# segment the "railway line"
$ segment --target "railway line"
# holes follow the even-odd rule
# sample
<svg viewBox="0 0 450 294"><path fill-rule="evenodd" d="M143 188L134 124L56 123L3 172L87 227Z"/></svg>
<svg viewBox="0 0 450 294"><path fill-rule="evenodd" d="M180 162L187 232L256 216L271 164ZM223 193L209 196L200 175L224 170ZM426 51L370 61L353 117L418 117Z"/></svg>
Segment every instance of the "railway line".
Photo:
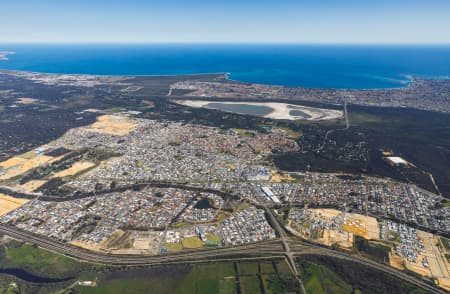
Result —
<svg viewBox="0 0 450 294"><path fill-rule="evenodd" d="M34 244L42 248L74 258L86 262L105 264L117 266L137 266L171 264L178 263L228 260L251 259L274 258L286 258L286 248L288 248L288 252L292 259L302 255L316 255L327 256L335 258L359 263L389 274L415 285L427 291L427 293L434 293L443 294L447 292L431 285L424 281L385 265L376 262L369 259L347 253L326 248L287 237L283 240L279 239L226 248L190 251L181 253L162 255L138 255L126 254L116 255L91 251L74 246L58 240L34 234L8 225L0 224L0 234L4 234L16 239ZM295 265L292 260L290 262Z"/></svg>

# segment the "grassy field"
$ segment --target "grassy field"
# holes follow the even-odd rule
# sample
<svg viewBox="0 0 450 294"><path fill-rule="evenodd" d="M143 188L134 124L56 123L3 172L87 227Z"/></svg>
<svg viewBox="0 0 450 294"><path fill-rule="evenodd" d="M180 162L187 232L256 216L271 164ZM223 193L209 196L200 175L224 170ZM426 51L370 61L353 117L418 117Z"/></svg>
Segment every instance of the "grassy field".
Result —
<svg viewBox="0 0 450 294"><path fill-rule="evenodd" d="M179 251L183 249L183 247L181 243L164 243L164 247L170 252L174 252L175 250L175 252Z"/></svg>
<svg viewBox="0 0 450 294"><path fill-rule="evenodd" d="M17 242L11 242L2 247L0 257L0 266L3 268L21 268L38 275L56 277L67 277L78 271L89 268L90 264L82 263L59 254L53 253L49 251L41 249L29 244L25 244Z"/></svg>
<svg viewBox="0 0 450 294"><path fill-rule="evenodd" d="M385 246L381 244L375 243L358 236L356 236L355 241L355 248L361 253L379 262L383 263L388 263L389 261L389 252L391 251L390 247Z"/></svg>
<svg viewBox="0 0 450 294"><path fill-rule="evenodd" d="M238 292L243 293L284 293L286 288L285 281L291 279L290 274L281 273L281 277L276 273L271 261L260 262L240 262L236 265L235 262L224 262L205 264L178 266L170 266L158 268L119 272L100 276L96 287L87 287L77 286L76 289L82 293L96 294L103 293L169 293L173 294L182 293L195 293L204 294L214 293L229 294ZM237 276L236 267L243 268L245 273L240 272L239 276ZM259 272L259 268L264 269L265 273Z"/></svg>
<svg viewBox="0 0 450 294"><path fill-rule="evenodd" d="M203 242L197 237L189 237L187 238L183 238L182 241L183 248L190 249L195 249L203 247Z"/></svg>
<svg viewBox="0 0 450 294"><path fill-rule="evenodd" d="M315 264L302 262L300 265L301 273L302 277L307 293L317 294L326 293L352 293L352 287L346 283L338 276L333 272L326 268L326 267Z"/></svg>
<svg viewBox="0 0 450 294"><path fill-rule="evenodd" d="M254 275L258 274L258 263L250 262L240 262L238 263L239 267L240 275Z"/></svg>
<svg viewBox="0 0 450 294"><path fill-rule="evenodd" d="M409 283L396 278L389 274L354 262L338 259L333 257L316 255L303 255L299 259L299 266L301 275L307 289L309 289L309 293L324 293L323 290L327 293L352 293L347 290L360 290L360 293L425 293L425 292Z"/></svg>
<svg viewBox="0 0 450 294"><path fill-rule="evenodd" d="M449 239L448 239L444 237L440 237L442 243L446 251L450 251L450 248Z"/></svg>

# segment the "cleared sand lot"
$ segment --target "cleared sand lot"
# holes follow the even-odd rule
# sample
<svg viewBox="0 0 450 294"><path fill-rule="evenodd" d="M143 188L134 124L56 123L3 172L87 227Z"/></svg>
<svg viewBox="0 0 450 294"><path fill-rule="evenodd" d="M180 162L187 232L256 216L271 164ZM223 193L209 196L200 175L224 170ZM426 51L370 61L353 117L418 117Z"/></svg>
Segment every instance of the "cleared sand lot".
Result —
<svg viewBox="0 0 450 294"><path fill-rule="evenodd" d="M22 174L30 170L39 166L43 166L47 164L57 160L62 157L54 157L43 155L38 155L34 157L29 159L19 157L21 156L11 158L5 161L0 163L0 167L3 169L0 169L0 180L4 180L12 178Z"/></svg>
<svg viewBox="0 0 450 294"><path fill-rule="evenodd" d="M295 180L293 177L288 174L279 173L279 172L273 170L271 173L270 182L278 183L285 182L291 182Z"/></svg>
<svg viewBox="0 0 450 294"><path fill-rule="evenodd" d="M42 180L32 180L20 186L19 187L20 191L22 191L26 193L32 193L46 183L48 181Z"/></svg>
<svg viewBox="0 0 450 294"><path fill-rule="evenodd" d="M0 216L5 214L20 207L30 201L27 199L22 199L16 198L2 194L0 192Z"/></svg>
<svg viewBox="0 0 450 294"><path fill-rule="evenodd" d="M335 228L331 229L323 229L323 233L315 240L323 244L330 246L337 244L344 249L351 250L353 246L354 236L358 235L366 239L379 240L380 236L380 231L378 222L375 218L353 213L347 213L343 214L343 212L335 209L307 209L311 214L311 220L320 220L329 223L331 228L331 224L342 224L342 227L338 229ZM307 234L307 239L310 234Z"/></svg>
<svg viewBox="0 0 450 294"><path fill-rule="evenodd" d="M40 100L33 98L18 98L16 101L16 103L21 104L26 104L24 105L31 104L38 102Z"/></svg>
<svg viewBox="0 0 450 294"><path fill-rule="evenodd" d="M322 243L328 246L332 246L334 244L338 244L342 249L351 250L353 246L353 239L354 235L352 233L346 232L345 231L341 232L338 230L334 230L324 229L323 235L320 241Z"/></svg>
<svg viewBox="0 0 450 294"><path fill-rule="evenodd" d="M95 164L95 163L87 161L83 161L81 162L77 162L75 163L69 168L56 173L52 176L53 178L58 177L63 177L76 175L78 173L88 169L96 165Z"/></svg>
<svg viewBox="0 0 450 294"><path fill-rule="evenodd" d="M237 105L249 106L249 105L270 107L273 110L268 114L260 116L273 119L294 120L302 119L307 120L326 120L335 119L343 117L343 111L330 109L309 107L285 103L269 102L214 102L214 104ZM213 101L197 100L174 100L176 103L187 106L198 108L221 109L216 107L212 107L209 105ZM236 111L228 111L245 114L250 114L252 113Z"/></svg>
<svg viewBox="0 0 450 294"><path fill-rule="evenodd" d="M380 237L380 229L376 218L362 215L358 214L348 213L347 212L345 221L343 225L344 230L368 239L378 240Z"/></svg>
<svg viewBox="0 0 450 294"><path fill-rule="evenodd" d="M127 135L136 125L132 123L128 117L115 115L102 115L97 118L97 122L89 126L85 127L86 130L94 132L103 133L114 135L121 136Z"/></svg>

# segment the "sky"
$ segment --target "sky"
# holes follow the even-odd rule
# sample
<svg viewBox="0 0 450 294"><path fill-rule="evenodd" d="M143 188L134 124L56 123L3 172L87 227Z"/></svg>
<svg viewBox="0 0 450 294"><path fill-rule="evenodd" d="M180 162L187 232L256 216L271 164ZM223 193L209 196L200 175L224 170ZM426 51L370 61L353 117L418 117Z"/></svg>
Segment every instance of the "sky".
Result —
<svg viewBox="0 0 450 294"><path fill-rule="evenodd" d="M450 0L267 0L83 0L5 0L0 2L0 43L304 43L399 44L408 43L421 44L450 43Z"/></svg>

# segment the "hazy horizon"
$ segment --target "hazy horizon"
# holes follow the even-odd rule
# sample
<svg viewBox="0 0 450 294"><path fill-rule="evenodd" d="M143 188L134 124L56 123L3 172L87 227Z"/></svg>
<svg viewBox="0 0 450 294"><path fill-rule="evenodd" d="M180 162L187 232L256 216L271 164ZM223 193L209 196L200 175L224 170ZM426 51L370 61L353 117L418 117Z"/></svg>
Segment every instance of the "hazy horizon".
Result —
<svg viewBox="0 0 450 294"><path fill-rule="evenodd" d="M403 45L450 44L450 1L440 0L421 1L417 0L407 0L389 1L385 0L369 1L344 0L340 1L324 0L320 1L290 0L271 1L267 0L221 1L193 0L188 2L179 0L155 0L151 1L135 0L126 1L110 0L90 1L86 0L72 1L40 0L18 0L2 3L0 14L0 43L31 44L184 44L356 44L366 45L385 44Z"/></svg>

